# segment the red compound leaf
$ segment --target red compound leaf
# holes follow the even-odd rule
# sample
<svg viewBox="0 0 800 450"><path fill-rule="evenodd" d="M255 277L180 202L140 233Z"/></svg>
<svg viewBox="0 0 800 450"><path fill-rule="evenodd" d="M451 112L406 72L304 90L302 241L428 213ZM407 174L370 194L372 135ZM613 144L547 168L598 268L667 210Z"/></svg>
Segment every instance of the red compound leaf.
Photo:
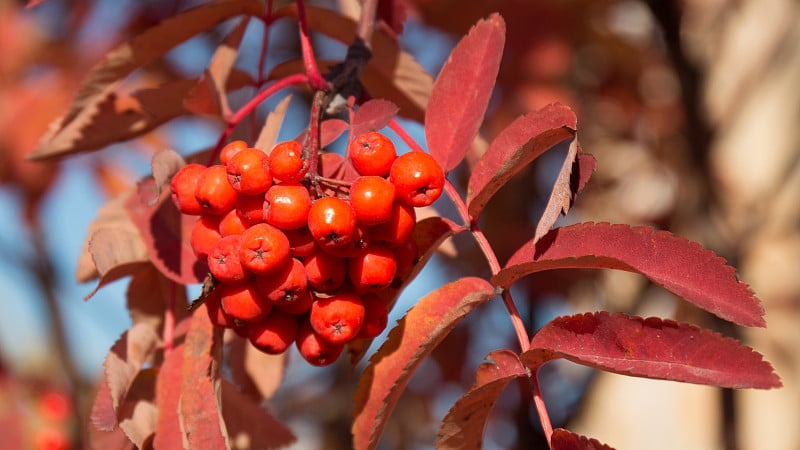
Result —
<svg viewBox="0 0 800 450"><path fill-rule="evenodd" d="M550 351L557 357L562 357L579 364L618 374L732 388L759 388L764 389L781 387L780 380L770 364L762 359L760 354L735 340L708 330L703 330L693 325L654 317L645 318L603 311L557 318L545 325L531 340L531 349ZM526 352L520 357L525 364L533 369L538 368L540 357L534 353L535 361L531 365Z"/></svg>
<svg viewBox="0 0 800 450"><path fill-rule="evenodd" d="M477 368L476 381L465 395L456 402L445 417L439 430L436 448L481 448L482 436L490 411L503 389L513 380L522 377L527 377L527 370L515 353L508 350L500 350L490 353L486 358L490 362L484 362Z"/></svg>
<svg viewBox="0 0 800 450"><path fill-rule="evenodd" d="M626 225L613 225L606 223L582 223L553 230L548 233L533 246L530 242L523 245L509 260L504 268L491 279L495 285L507 288L516 280L526 275L546 270L571 268L592 269L614 269L640 273L684 299L722 318L744 326L764 326L763 307L748 286L737 279L734 269L726 264L724 259L698 244L664 231L657 231L648 227L633 227Z"/></svg>
<svg viewBox="0 0 800 450"><path fill-rule="evenodd" d="M156 404L159 413L156 422L156 431L153 444L154 448L182 448L184 436L181 430L180 418L178 413L181 395L181 387L183 356L183 346L180 345L167 354L161 367L156 382Z"/></svg>
<svg viewBox="0 0 800 450"><path fill-rule="evenodd" d="M395 104L387 100L379 99L373 99L362 104L355 113L351 125L351 136L354 138L364 133L371 131L377 131L386 126L391 120L398 113L399 109Z"/></svg>
<svg viewBox="0 0 800 450"><path fill-rule="evenodd" d="M505 42L505 22L499 14L493 14L487 19L478 22L453 50L434 83L424 120L428 149L447 173L458 165L470 148L483 120L497 76Z"/></svg>
<svg viewBox="0 0 800 450"><path fill-rule="evenodd" d="M356 450L374 449L377 445L379 436L400 396L417 367L457 324L467 314L478 306L496 295L494 288L482 278L467 277L445 285L425 296L403 317L389 334L386 341L372 357L360 380L354 399L355 407L352 429Z"/></svg>
<svg viewBox="0 0 800 450"><path fill-rule="evenodd" d="M564 429L559 428L554 430L551 436L551 441L550 446L551 450L614 450L614 448L600 442L595 439L573 433Z"/></svg>

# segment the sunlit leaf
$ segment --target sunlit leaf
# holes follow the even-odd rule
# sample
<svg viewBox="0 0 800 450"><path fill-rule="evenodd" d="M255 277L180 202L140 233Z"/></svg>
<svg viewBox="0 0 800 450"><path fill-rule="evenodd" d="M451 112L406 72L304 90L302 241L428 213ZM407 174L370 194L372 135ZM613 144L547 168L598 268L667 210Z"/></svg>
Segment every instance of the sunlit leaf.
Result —
<svg viewBox="0 0 800 450"><path fill-rule="evenodd" d="M437 77L432 90L424 121L427 142L429 150L447 173L459 164L467 152L482 123L497 76L505 42L505 22L499 14L493 14L487 19L478 22L456 46Z"/></svg>
<svg viewBox="0 0 800 450"><path fill-rule="evenodd" d="M366 102L357 109L355 113L351 125L351 137L354 138L366 132L379 130L384 127L397 115L399 108L393 103L387 100L379 99L374 99Z"/></svg>
<svg viewBox="0 0 800 450"><path fill-rule="evenodd" d="M444 285L421 299L407 313L390 332L382 347L370 358L370 362L359 381L359 385L354 398L355 408L352 428L355 450L374 449L388 418L412 375L422 361L470 311L496 295L494 288L482 278L468 277Z"/></svg>
<svg viewBox="0 0 800 450"><path fill-rule="evenodd" d="M492 278L493 284L507 288L517 279L533 273L547 270L571 268L592 269L614 269L640 273L686 300L724 319L744 326L765 326L763 307L748 286L737 279L734 268L727 265L724 259L698 244L664 231L657 231L648 227L633 227L626 225L613 225L606 223L582 223L552 230L533 246L529 242L521 246L499 273Z"/></svg>
<svg viewBox="0 0 800 450"><path fill-rule="evenodd" d="M554 356L566 358L573 362L602 370L625 375L734 388L773 388L782 386L780 380L769 363L763 360L761 355L735 340L708 330L703 330L693 325L654 317L645 319L620 313L601 311L557 318L545 325L531 340L531 349L552 351ZM524 353L521 358L526 365L531 365Z"/></svg>
<svg viewBox="0 0 800 450"><path fill-rule="evenodd" d="M156 404L159 412L156 424L156 431L153 444L155 448L182 448L184 436L181 430L180 419L178 413L181 390L183 355L183 346L179 345L167 354L160 368L156 384Z"/></svg>
<svg viewBox="0 0 800 450"><path fill-rule="evenodd" d="M151 441L156 430L156 424L158 413L155 403L155 387L157 368L148 368L139 372L133 382L119 410L119 425L125 434L138 448L142 448Z"/></svg>
<svg viewBox="0 0 800 450"><path fill-rule="evenodd" d="M269 153L277 142L278 135L292 97L291 95L286 95L278 104L273 111L267 115L265 122L253 147Z"/></svg>

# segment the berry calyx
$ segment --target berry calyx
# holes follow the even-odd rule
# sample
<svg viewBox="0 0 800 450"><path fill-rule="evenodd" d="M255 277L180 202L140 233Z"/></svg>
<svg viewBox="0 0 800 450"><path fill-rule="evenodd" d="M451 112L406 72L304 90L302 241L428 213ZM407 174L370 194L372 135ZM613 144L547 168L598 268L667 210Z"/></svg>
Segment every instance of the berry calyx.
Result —
<svg viewBox="0 0 800 450"><path fill-rule="evenodd" d="M315 240L323 249L344 246L352 241L357 227L357 217L351 205L340 198L334 197L323 197L312 204L308 216L308 227Z"/></svg>
<svg viewBox="0 0 800 450"><path fill-rule="evenodd" d="M364 321L365 311L363 303L357 295L353 293L345 292L325 298L318 298L312 305L309 320L315 332L321 337L331 343L344 343L350 341L359 333Z"/></svg>
<svg viewBox="0 0 800 450"><path fill-rule="evenodd" d="M253 273L261 275L266 275L278 272L289 262L289 241L283 232L271 225L264 223L251 226L241 235L240 258L244 266Z"/></svg>
<svg viewBox="0 0 800 450"><path fill-rule="evenodd" d="M209 269L213 276L223 283L233 285L243 283L249 279L251 274L242 263L240 256L240 251L242 244L242 235L229 235L221 238L211 249L208 254L208 263Z"/></svg>
<svg viewBox="0 0 800 450"><path fill-rule="evenodd" d="M308 321L301 321L296 338L296 345L302 357L309 363L315 366L326 366L331 364L336 361L341 354L344 348L344 343L335 344L328 341L319 336L314 330Z"/></svg>
<svg viewBox="0 0 800 450"><path fill-rule="evenodd" d="M391 140L381 133L372 131L362 134L356 137L348 146L348 152L352 165L360 175L371 175L383 177L389 174L391 165L397 157L396 150L394 145Z"/></svg>

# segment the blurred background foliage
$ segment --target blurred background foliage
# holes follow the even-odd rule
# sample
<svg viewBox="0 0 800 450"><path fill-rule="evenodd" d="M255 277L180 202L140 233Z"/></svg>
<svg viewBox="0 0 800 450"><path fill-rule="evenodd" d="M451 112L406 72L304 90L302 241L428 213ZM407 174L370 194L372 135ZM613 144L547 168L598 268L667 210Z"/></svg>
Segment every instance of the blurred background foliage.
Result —
<svg viewBox="0 0 800 450"><path fill-rule="evenodd" d="M703 243L730 261L765 304L768 329L742 330L691 308L639 276L620 272L553 272L523 280L515 294L530 330L559 314L602 309L688 320L738 338L762 352L775 366L786 386L778 391L733 391L594 373L568 363L551 365L543 374L543 387L556 424L624 449L800 449L800 313L800 46L800 4L794 1L676 0L395 0L408 11L401 43L435 76L453 44L480 18L498 10L507 20L508 36L500 76L484 129L471 158L516 116L558 100L577 111L582 147L598 159L598 170L564 223L591 220L655 226ZM88 69L111 47L199 1L51 0L26 10L26 1L0 0L0 280L2 284L0 326L0 427L12 448L78 448L86 444L82 425L105 352L129 323L124 308L124 281L103 290L88 304L81 300L93 287L75 283L75 264L95 209L146 173L152 153L167 146L188 154L213 145L223 124L198 117L176 120L138 139L57 163L32 163L25 160L51 121L63 113ZM474 379L474 369L491 349L516 347L514 333L500 303L489 303L468 317L422 366L395 411L382 440L383 448L427 448L434 439L438 421ZM286 383L269 405L301 438L297 448L349 448L350 399L357 377L344 361L328 369L308 369L290 363ZM560 160L547 157L515 178L489 205L483 226L502 261L531 235ZM496 405L485 436L485 448L547 448L523 388L510 386ZM392 315L397 319L428 288L464 273L487 275L483 257L467 238L450 241L432 262L431 273L414 283ZM138 83L199 74L224 34L220 31L195 38L135 75ZM288 23L274 27L267 67L299 56L296 28ZM347 13L358 7L355 0L310 2ZM317 36L322 53L341 57L343 49ZM294 131L304 127L306 113L296 104ZM256 44L241 54L242 62L257 60ZM452 174L453 182L464 183L468 166ZM252 128L237 129L238 137L251 140ZM237 105L254 91L233 95ZM54 406L67 409L68 414L51 414Z"/></svg>

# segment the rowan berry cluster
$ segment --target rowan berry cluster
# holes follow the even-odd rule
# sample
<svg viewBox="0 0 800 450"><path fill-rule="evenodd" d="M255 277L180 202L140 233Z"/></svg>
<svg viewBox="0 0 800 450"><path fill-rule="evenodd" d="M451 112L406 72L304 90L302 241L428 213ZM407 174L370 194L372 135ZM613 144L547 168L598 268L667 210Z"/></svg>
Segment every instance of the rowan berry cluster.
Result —
<svg viewBox="0 0 800 450"><path fill-rule="evenodd" d="M309 172L309 159L300 143L290 141L278 143L269 154L238 140L227 144L220 153L221 164L208 167L197 164L186 164L171 180L172 199L182 214L200 216L191 234L191 246L199 259L206 262L218 285L204 301L213 324L233 329L266 353L279 354L295 343L302 356L313 365L328 365L337 359L349 341L376 337L387 327L388 307L377 293L407 277L417 259L417 248L411 234L416 223L415 208L430 205L441 195L444 183L443 170L428 153L412 152L397 156L393 142L378 132L368 132L353 139L348 147L348 158L359 175L353 182L325 179ZM335 189L320 188L328 180Z"/></svg>

